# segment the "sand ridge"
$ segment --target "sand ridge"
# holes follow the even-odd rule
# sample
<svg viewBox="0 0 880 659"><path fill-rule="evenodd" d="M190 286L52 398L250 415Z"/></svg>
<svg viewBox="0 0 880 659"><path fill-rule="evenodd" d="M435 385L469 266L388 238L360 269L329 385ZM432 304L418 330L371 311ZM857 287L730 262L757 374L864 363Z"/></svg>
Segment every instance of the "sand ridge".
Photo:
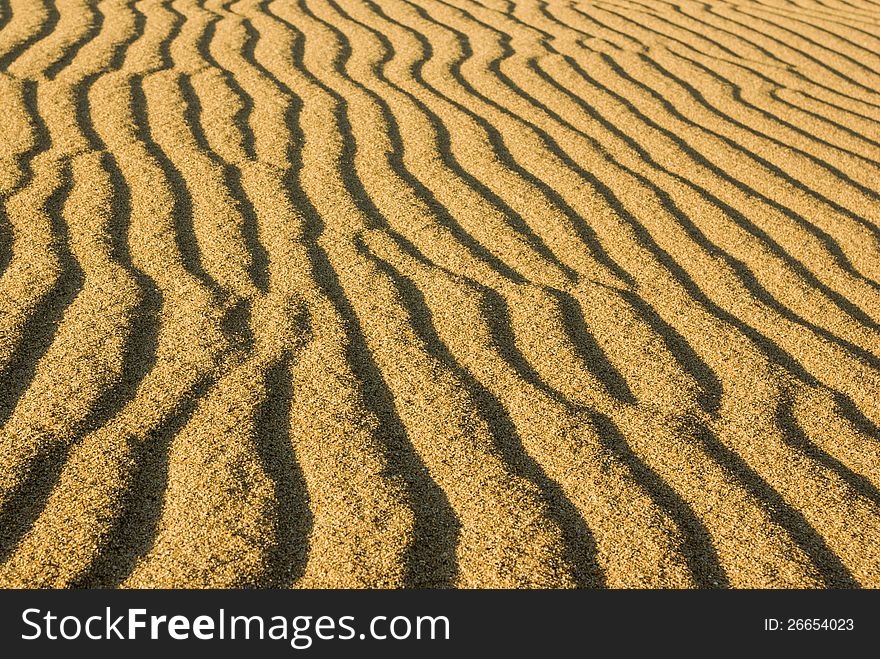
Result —
<svg viewBox="0 0 880 659"><path fill-rule="evenodd" d="M879 587L880 566L880 5L872 0L6 0L0 11L0 587Z"/></svg>

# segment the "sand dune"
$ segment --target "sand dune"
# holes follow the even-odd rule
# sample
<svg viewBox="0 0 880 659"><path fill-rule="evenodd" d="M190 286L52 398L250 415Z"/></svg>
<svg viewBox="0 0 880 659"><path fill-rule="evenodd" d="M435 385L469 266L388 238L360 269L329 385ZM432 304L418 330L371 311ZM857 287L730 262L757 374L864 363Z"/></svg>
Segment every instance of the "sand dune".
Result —
<svg viewBox="0 0 880 659"><path fill-rule="evenodd" d="M865 0L1 0L0 22L0 587L880 587L880 2Z"/></svg>

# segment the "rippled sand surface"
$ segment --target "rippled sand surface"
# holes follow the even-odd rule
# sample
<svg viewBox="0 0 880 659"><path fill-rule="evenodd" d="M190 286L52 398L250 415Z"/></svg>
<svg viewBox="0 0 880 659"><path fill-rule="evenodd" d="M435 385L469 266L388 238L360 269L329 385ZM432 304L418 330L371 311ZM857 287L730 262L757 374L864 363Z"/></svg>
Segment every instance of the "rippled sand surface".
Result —
<svg viewBox="0 0 880 659"><path fill-rule="evenodd" d="M0 585L7 587L880 587L880 2L870 0L0 0Z"/></svg>

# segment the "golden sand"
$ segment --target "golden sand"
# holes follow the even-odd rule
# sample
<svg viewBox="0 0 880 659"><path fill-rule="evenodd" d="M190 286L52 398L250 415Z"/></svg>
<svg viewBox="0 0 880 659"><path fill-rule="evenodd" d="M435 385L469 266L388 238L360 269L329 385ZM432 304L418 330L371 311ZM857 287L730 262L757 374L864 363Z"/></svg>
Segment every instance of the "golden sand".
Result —
<svg viewBox="0 0 880 659"><path fill-rule="evenodd" d="M0 22L0 587L880 587L880 2L860 0L1 0Z"/></svg>

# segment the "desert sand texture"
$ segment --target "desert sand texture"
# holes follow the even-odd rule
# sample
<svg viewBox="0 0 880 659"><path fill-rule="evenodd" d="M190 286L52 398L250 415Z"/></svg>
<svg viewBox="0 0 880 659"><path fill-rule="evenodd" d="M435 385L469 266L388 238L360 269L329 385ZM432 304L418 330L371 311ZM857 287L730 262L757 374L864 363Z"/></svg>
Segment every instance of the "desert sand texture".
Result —
<svg viewBox="0 0 880 659"><path fill-rule="evenodd" d="M0 22L0 587L731 587L880 588L880 1L854 0L1 0Z"/></svg>

